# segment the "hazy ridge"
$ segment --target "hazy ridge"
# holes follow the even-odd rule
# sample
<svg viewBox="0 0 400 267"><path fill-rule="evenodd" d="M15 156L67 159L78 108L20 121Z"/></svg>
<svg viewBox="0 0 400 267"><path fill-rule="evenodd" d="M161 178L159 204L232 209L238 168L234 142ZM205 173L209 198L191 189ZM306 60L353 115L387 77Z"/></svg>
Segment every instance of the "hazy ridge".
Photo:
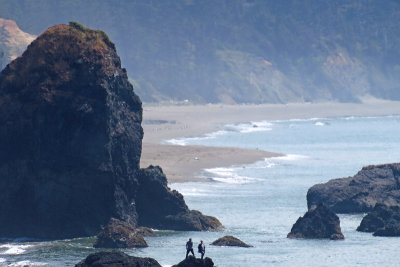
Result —
<svg viewBox="0 0 400 267"><path fill-rule="evenodd" d="M315 0L297 1L226 0L212 1L113 1L109 0L83 2L76 0L59 2L46 0L28 1L18 0L12 1L0 0L0 17L12 19L25 31L34 34L39 34L51 25L75 20L91 27L104 30L116 44L119 53L137 92L143 101L188 100L198 103L216 102L235 103L278 103L331 100L345 102L358 102L361 96L370 95L380 98L400 100L400 29L398 25L400 18L400 3L394 0L355 0L319 1Z"/></svg>

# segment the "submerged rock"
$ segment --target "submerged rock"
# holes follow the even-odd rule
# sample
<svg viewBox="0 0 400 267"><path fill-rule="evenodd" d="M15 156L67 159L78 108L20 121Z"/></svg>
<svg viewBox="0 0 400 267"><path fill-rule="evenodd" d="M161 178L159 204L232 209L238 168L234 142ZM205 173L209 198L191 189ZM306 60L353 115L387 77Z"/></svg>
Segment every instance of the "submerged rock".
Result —
<svg viewBox="0 0 400 267"><path fill-rule="evenodd" d="M121 248L144 247L148 247L148 246L142 235L136 231L135 227L130 224L121 221L114 218L112 218L106 227L97 235L97 239L94 245L95 248Z"/></svg>
<svg viewBox="0 0 400 267"><path fill-rule="evenodd" d="M225 236L218 239L211 243L211 245L218 246L229 246L246 247L252 247L252 246L245 243L239 239L235 237L231 236Z"/></svg>
<svg viewBox="0 0 400 267"><path fill-rule="evenodd" d="M90 254L87 258L83 260L79 263L74 266L77 267L162 267L155 259L151 258L142 258L138 257L130 256L122 252L116 251L110 252L101 252Z"/></svg>
<svg viewBox="0 0 400 267"><path fill-rule="evenodd" d="M176 265L171 266L174 267L213 267L214 265L214 264L211 258L207 257L205 259L201 259L193 257L194 256L189 256L189 257L182 261Z"/></svg>
<svg viewBox="0 0 400 267"><path fill-rule="evenodd" d="M381 203L388 206L400 206L400 163L378 165L363 167L355 176L351 177L331 180L327 183L315 185L308 190L307 197L308 209L319 203L323 203L337 213L345 213L368 212L372 210L377 203Z"/></svg>
<svg viewBox="0 0 400 267"><path fill-rule="evenodd" d="M142 104L128 80L126 70L122 68L114 45L104 32L86 28L76 22L69 25L56 25L47 30L31 43L23 55L12 62L0 73L0 192L0 213L8 216L0 216L0 237L29 237L49 239L69 238L95 235L112 217L135 226L145 226L163 229L191 230L204 230L215 229L221 226L218 220L189 210L181 194L168 188L166 178L160 167L139 168L143 135L142 122Z"/></svg>
<svg viewBox="0 0 400 267"><path fill-rule="evenodd" d="M293 226L290 233L286 236L289 238L329 238L334 240L343 239L345 238L341 232L340 223L339 217L337 215L324 205L319 205L306 212L304 216L299 218Z"/></svg>
<svg viewBox="0 0 400 267"><path fill-rule="evenodd" d="M357 231L366 232L373 232L375 236L400 236L400 207L396 206L386 206L382 204L377 204L372 211L367 214L363 219L357 229Z"/></svg>

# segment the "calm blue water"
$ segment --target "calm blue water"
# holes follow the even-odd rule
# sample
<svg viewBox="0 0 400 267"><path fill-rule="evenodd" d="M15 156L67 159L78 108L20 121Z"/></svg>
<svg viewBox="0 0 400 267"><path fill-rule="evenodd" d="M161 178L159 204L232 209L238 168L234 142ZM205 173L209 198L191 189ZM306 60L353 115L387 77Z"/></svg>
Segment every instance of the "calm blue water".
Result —
<svg viewBox="0 0 400 267"><path fill-rule="evenodd" d="M306 210L306 193L308 188L315 184L334 178L352 176L365 165L400 161L400 116L382 117L322 119L258 122L236 125L227 125L223 130L201 137L172 140L168 142L183 145L229 146L259 149L281 153L287 156L268 159L249 165L205 170L202 174L207 182L199 183L171 184L171 187L183 193L190 208L218 217L226 228L225 232L162 232L160 237L147 238L150 248L125 250L128 254L153 257L166 267L176 263L184 258L186 241L190 236L196 244L202 239L206 244L206 255L212 258L218 267L235 266L399 266L400 258L400 238L375 237L367 233L359 233L355 231L361 220L363 215L340 215L342 231L345 236L345 241L315 240L295 240L285 238L293 224ZM72 266L90 253L97 251L91 247L93 239L88 238L53 242L25 242L0 244L0 264L13 263L17 266L27 263L34 263L46 266ZM254 246L253 248L236 248L214 247L207 244L226 234L233 235Z"/></svg>

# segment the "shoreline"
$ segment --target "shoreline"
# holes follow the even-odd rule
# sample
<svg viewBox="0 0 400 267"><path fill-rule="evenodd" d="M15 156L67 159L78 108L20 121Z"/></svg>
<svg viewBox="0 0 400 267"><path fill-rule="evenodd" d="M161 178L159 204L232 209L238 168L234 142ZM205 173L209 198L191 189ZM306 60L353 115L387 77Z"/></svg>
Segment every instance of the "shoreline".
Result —
<svg viewBox="0 0 400 267"><path fill-rule="evenodd" d="M303 103L281 104L245 105L208 104L204 105L143 105L143 123L144 135L141 160L140 164L142 168L152 165L160 165L166 175L169 183L195 182L204 181L200 176L202 170L207 168L224 167L253 163L270 157L281 156L278 151L270 152L262 150L221 147L168 145L161 143L166 140L187 137L196 137L221 130L224 125L231 124L248 123L252 121L267 121L297 119L326 118L356 116L360 117L396 115L400 115L400 102L371 99L360 104L348 103Z"/></svg>
<svg viewBox="0 0 400 267"><path fill-rule="evenodd" d="M201 176L201 172L205 169L221 167L226 167L234 165L242 165L249 164L272 157L284 156L283 154L275 153L262 150L245 149L230 147L188 146L171 145L161 144L143 143L143 148L144 152L141 161L141 167L146 167L150 165L160 165L167 177L169 183L194 182L200 182L205 180Z"/></svg>

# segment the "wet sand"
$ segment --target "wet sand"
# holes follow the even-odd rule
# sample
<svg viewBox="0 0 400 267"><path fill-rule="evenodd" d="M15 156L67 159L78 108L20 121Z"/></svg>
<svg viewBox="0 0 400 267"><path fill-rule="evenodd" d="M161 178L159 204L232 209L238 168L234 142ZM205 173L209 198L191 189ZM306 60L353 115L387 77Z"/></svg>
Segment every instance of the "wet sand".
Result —
<svg viewBox="0 0 400 267"><path fill-rule="evenodd" d="M207 105L144 105L143 112L143 124L144 134L141 167L146 167L151 164L161 166L166 174L170 183L193 181L201 181L201 171L206 168L225 167L234 165L247 164L261 160L268 157L277 156L281 154L258 150L231 148L222 148L199 146L181 146L160 144L164 141L173 138L200 136L204 134L220 130L224 125L242 123L253 121L321 118L355 116L372 116L395 115L400 114L400 102L376 100L368 100L361 104L346 103L288 104L240 105L223 105L219 104Z"/></svg>

